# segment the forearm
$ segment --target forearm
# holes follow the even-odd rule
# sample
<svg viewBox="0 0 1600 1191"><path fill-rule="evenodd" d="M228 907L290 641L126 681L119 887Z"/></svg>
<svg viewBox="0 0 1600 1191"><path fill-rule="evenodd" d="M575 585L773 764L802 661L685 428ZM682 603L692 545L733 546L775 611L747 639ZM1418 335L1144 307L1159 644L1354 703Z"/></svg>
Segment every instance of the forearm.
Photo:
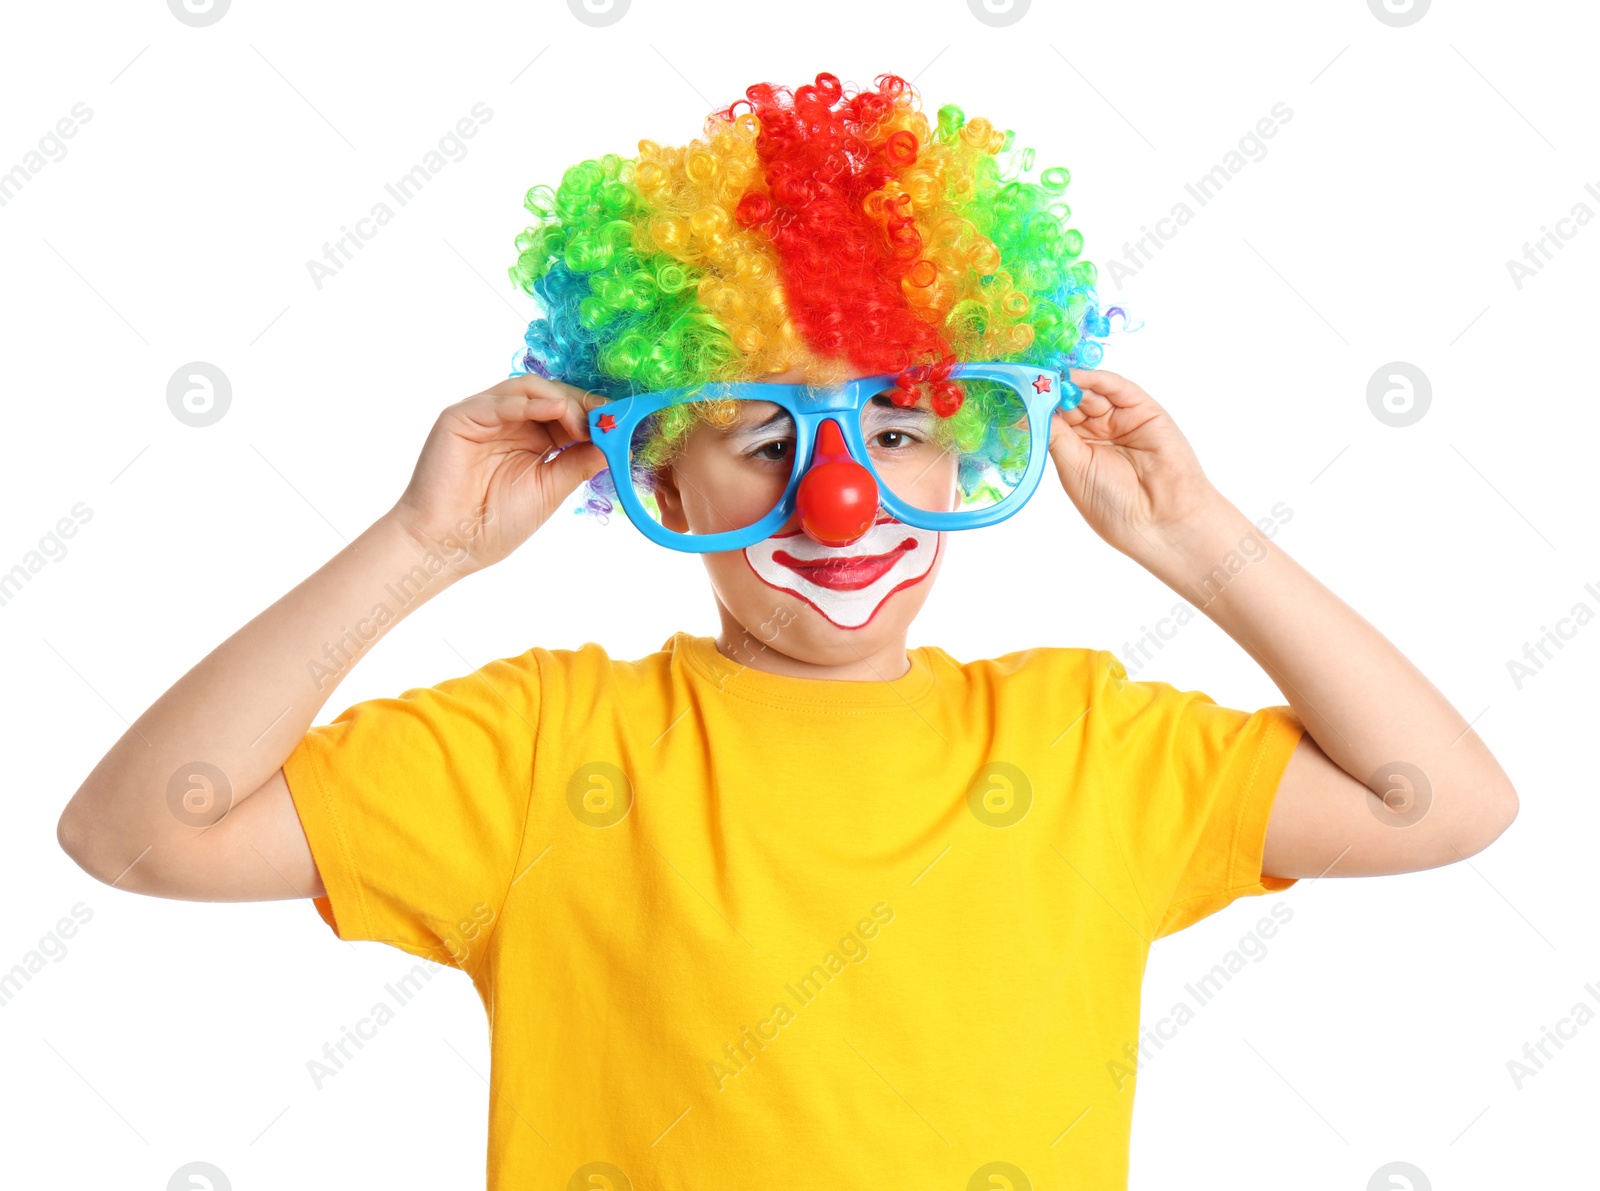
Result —
<svg viewBox="0 0 1600 1191"><path fill-rule="evenodd" d="M283 764L344 676L389 629L460 576L447 553L427 550L389 516L381 518L310 576L215 648L143 713L89 774L62 813L61 833L80 863L95 871L118 869L147 854L152 864L244 800ZM209 779L221 776L212 795Z"/></svg>
<svg viewBox="0 0 1600 1191"><path fill-rule="evenodd" d="M1155 544L1146 565L1223 629L1265 669L1327 757L1381 798L1395 788L1396 762L1416 768L1425 778L1430 826L1448 838L1480 839L1502 821L1505 804L1514 800L1510 782L1482 740L1436 687L1382 634L1272 542L1220 494L1207 504L1204 512Z"/></svg>

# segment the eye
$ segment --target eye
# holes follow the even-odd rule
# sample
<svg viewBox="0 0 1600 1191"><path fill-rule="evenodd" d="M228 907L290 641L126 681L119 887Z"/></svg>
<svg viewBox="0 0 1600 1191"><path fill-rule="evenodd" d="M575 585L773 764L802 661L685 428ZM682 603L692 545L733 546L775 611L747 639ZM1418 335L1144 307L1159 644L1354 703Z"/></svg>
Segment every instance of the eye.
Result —
<svg viewBox="0 0 1600 1191"><path fill-rule="evenodd" d="M872 443L888 450L899 450L916 444L921 441L917 436L907 431L891 429L882 431L873 436Z"/></svg>
<svg viewBox="0 0 1600 1191"><path fill-rule="evenodd" d="M897 406L884 394L879 394L861 408L861 427L864 440L872 452L903 453L927 444L931 412L916 408Z"/></svg>
<svg viewBox="0 0 1600 1191"><path fill-rule="evenodd" d="M774 439L761 444L748 453L746 457L765 462L785 462L790 458L791 442L785 439Z"/></svg>

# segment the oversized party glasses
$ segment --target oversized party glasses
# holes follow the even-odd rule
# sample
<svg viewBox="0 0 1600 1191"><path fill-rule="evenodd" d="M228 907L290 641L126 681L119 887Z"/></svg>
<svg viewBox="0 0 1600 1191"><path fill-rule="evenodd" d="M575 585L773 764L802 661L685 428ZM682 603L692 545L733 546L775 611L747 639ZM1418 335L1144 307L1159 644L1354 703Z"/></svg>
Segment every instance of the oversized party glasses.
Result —
<svg viewBox="0 0 1600 1191"><path fill-rule="evenodd" d="M1047 457L1053 410L1075 408L1082 393L1054 370L1020 363L956 363L949 372L965 393L960 409L948 418L936 413L922 396L913 407L891 402L897 373L885 373L831 386L716 381L616 399L587 412L590 437L605 455L618 499L631 521L651 540L675 550L699 553L742 549L777 533L799 512L801 530L825 545L843 546L861 538L883 514L914 527L934 531L972 529L997 523L1018 511L1035 491ZM705 402L703 417L668 407Z"/></svg>

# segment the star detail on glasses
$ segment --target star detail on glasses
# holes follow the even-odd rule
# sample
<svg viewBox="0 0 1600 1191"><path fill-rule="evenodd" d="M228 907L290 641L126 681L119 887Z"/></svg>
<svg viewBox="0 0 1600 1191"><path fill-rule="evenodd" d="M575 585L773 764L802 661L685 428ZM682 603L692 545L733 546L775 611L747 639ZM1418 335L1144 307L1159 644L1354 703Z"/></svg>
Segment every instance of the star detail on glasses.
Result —
<svg viewBox="0 0 1600 1191"><path fill-rule="evenodd" d="M1032 384L1035 388L1037 393L1045 393L1051 391L1051 380L1041 373Z"/></svg>
<svg viewBox="0 0 1600 1191"><path fill-rule="evenodd" d="M609 413L603 413L599 418L597 423L602 432L608 432L615 428L616 422L615 417Z"/></svg>

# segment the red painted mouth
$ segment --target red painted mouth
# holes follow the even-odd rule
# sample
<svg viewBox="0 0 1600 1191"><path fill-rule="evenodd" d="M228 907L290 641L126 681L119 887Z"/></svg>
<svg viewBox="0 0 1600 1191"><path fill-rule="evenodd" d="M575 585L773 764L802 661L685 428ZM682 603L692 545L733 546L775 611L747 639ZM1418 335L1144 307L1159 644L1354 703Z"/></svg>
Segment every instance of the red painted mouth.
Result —
<svg viewBox="0 0 1600 1191"><path fill-rule="evenodd" d="M903 553L916 548L916 540L909 537L896 546L883 554L841 557L829 557L811 560L797 558L780 549L773 554L773 561L792 569L812 583L832 590L851 591L867 587L887 573Z"/></svg>

